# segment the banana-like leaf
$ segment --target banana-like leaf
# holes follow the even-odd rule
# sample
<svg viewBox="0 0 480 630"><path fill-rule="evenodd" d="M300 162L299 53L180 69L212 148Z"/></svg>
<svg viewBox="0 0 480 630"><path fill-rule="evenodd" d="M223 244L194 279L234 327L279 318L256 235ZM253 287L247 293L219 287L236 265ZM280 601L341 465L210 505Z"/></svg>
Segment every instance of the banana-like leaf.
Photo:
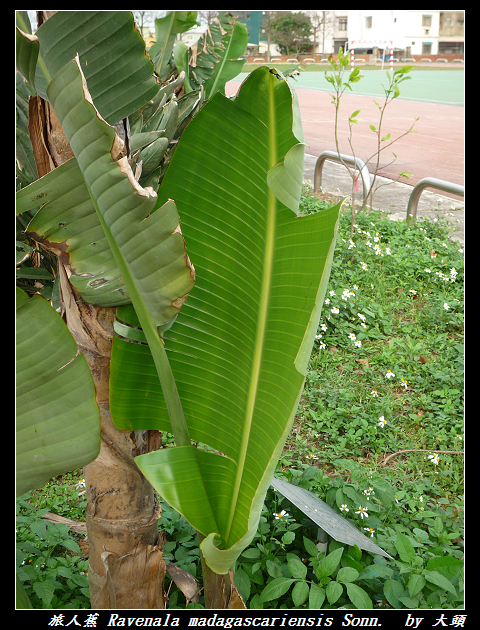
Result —
<svg viewBox="0 0 480 630"><path fill-rule="evenodd" d="M208 78L205 83L205 95L207 99L218 90L224 90L225 83L237 76L242 70L246 60L240 58L245 53L248 43L248 33L246 24L240 22L234 21L221 39L220 54L220 60L215 64L213 72Z"/></svg>
<svg viewBox="0 0 480 630"><path fill-rule="evenodd" d="M39 43L37 37L24 32L17 27L16 30L16 57L17 67L32 87L35 87L35 74L39 50Z"/></svg>
<svg viewBox="0 0 480 630"><path fill-rule="evenodd" d="M82 467L95 459L100 449L100 415L95 399L95 390L93 380L84 356L79 353L75 342L62 318L43 297L36 295L29 300L27 294L17 288L16 350L17 412L16 454L17 474L17 495L19 496L32 489L41 487L52 477Z"/></svg>
<svg viewBox="0 0 480 630"><path fill-rule="evenodd" d="M36 241L43 244L58 256L70 273L70 281L85 301L104 307L115 306L130 303L130 299L96 213L95 208L76 159L72 158L43 177L17 192L16 199L16 214L31 210L43 204L27 227L27 234Z"/></svg>
<svg viewBox="0 0 480 630"><path fill-rule="evenodd" d="M204 84L206 98L210 97L215 91L220 90L224 93L225 83L239 74L246 60L240 59L245 53L248 42L248 33L246 24L239 22L227 11L221 11L197 42L190 50L188 72L190 89L194 89Z"/></svg>
<svg viewBox="0 0 480 630"><path fill-rule="evenodd" d="M153 189L141 187L135 179L126 157L119 157L119 152L123 146L112 127L103 120L93 104L77 57L57 73L48 88L48 96L74 153L109 246L152 351L165 394L173 400L169 408L180 443L189 443L188 435L162 340L158 336L157 327L168 323L180 310L194 284L194 270L187 255L175 203L170 200L156 207L157 195Z"/></svg>
<svg viewBox="0 0 480 630"><path fill-rule="evenodd" d="M153 74L154 66L145 51L145 45L141 35L135 26L131 11L59 11L43 23L36 32L40 45L40 55L47 72L47 77L52 77L78 54L83 73L86 79L89 91L101 116L110 124L114 124L130 114L155 97L160 87ZM40 95L48 100L48 91L43 90L37 85Z"/></svg>
<svg viewBox="0 0 480 630"><path fill-rule="evenodd" d="M196 25L197 11L167 11L166 17L155 19L155 25L156 41L149 51L149 55L153 59L156 72L161 81L165 81L173 69L171 63L171 59L173 47L176 35L187 31Z"/></svg>
<svg viewBox="0 0 480 630"><path fill-rule="evenodd" d="M351 523L318 497L314 493L299 486L286 482L285 480L275 477L272 481L272 486L305 514L323 530L335 540L351 546L356 545L360 548L375 554L381 555L387 558L391 559L390 555L377 545L368 537L363 534Z"/></svg>
<svg viewBox="0 0 480 630"><path fill-rule="evenodd" d="M197 270L197 282L173 327L165 335L165 343L191 436L217 452L186 446L162 450L135 458L138 466L160 494L206 537L200 545L208 565L218 573L226 573L255 534L265 496L284 443L292 425L318 323L333 256L340 206L304 218L296 215L302 181L303 137L295 95L281 75L264 67L254 71L242 85L234 102L217 93L208 101L184 131L161 185L157 205L174 198L182 218L182 229ZM169 430L165 412L159 415L156 428ZM135 429L135 411L131 408Z"/></svg>

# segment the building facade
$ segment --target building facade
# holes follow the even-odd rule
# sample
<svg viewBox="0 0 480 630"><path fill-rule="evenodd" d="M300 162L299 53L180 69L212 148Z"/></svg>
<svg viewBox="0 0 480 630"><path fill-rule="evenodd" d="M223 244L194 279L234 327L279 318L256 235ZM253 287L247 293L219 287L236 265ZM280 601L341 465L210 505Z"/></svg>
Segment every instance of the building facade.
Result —
<svg viewBox="0 0 480 630"><path fill-rule="evenodd" d="M371 53L372 49L367 42L379 42L383 39L393 42L394 53L399 56L408 57L427 55L464 54L464 11L434 10L348 10L348 35L350 47L354 47L356 53L363 50L367 53Z"/></svg>
<svg viewBox="0 0 480 630"><path fill-rule="evenodd" d="M309 15L312 24L311 49L308 54L316 59L326 57L330 54L337 54L340 47L344 50L354 47L356 54L377 55L387 48L390 53L390 41L393 45L394 54L399 57L457 55L464 56L464 11L442 10L410 10L378 9L376 10L349 10L301 11ZM237 18L246 22L249 32L249 43L253 47L249 54L264 54L268 47L268 16L274 11L236 11ZM276 46L270 41L270 56L279 54Z"/></svg>

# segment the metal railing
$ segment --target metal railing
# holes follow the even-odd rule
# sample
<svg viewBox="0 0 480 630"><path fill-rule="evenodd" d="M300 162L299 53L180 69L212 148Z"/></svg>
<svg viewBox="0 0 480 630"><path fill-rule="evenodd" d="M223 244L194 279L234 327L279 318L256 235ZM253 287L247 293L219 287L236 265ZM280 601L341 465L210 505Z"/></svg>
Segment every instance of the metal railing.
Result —
<svg viewBox="0 0 480 630"><path fill-rule="evenodd" d="M327 160L339 163L343 162L352 166L356 164L362 180L363 192L363 199L366 200L370 192L371 184L370 174L367 165L359 158L331 151L325 151L321 153L316 162L314 174L314 191L318 193L321 183L323 165ZM413 189L409 197L407 207L406 221L408 222L416 218L419 199L422 193L425 188L433 188L464 197L464 186L435 178L428 177L420 180Z"/></svg>
<svg viewBox="0 0 480 630"><path fill-rule="evenodd" d="M366 200L369 194L371 186L370 174L366 165L360 158L356 158L345 154L339 154L333 151L323 151L320 155L316 162L314 174L314 191L318 193L321 183L323 165L326 160L342 163L342 161L350 165L356 165L359 171L362 181L363 195L363 199Z"/></svg>
<svg viewBox="0 0 480 630"><path fill-rule="evenodd" d="M435 178L426 177L418 182L413 189L408 201L406 220L408 222L412 219L416 218L419 199L421 194L425 188L433 188L461 196L464 196L464 186L459 185Z"/></svg>

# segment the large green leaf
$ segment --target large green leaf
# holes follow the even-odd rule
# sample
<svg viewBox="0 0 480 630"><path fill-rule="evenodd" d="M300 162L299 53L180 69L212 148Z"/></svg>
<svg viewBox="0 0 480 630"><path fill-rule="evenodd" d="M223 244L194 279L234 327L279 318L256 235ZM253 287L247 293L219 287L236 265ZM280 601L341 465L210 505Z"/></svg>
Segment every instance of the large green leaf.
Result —
<svg viewBox="0 0 480 630"><path fill-rule="evenodd" d="M165 395L170 398L169 412L177 423L173 428L182 443L189 443L188 435L162 340L158 336L157 327L167 323L178 314L194 282L194 270L187 255L174 201L168 200L155 208L157 195L152 188L142 188L135 179L126 157L118 157L121 144L114 129L104 121L91 101L77 57L59 71L48 87L48 95L74 153L109 246L152 351Z"/></svg>
<svg viewBox="0 0 480 630"><path fill-rule="evenodd" d="M242 85L234 102L217 93L211 98L184 131L161 186L157 207L169 198L175 199L182 221L182 229L197 270L197 282L173 327L165 335L166 347L187 420L190 436L218 452L205 451L189 446L158 451L135 459L138 465L160 494L206 537L200 546L211 569L224 574L254 536L265 496L285 440L290 429L302 387L330 271L340 206L303 218L295 214L302 183L303 138L295 96L282 76L264 67L254 71ZM165 414L160 414L156 428L169 430ZM282 178L274 176L280 168L284 169ZM291 190L286 195L285 181Z"/></svg>
<svg viewBox="0 0 480 630"><path fill-rule="evenodd" d="M48 92L56 113L70 142L100 222L128 290L132 289L142 302L151 320L158 326L167 322L179 312L181 302L193 285L192 268L186 257L185 244L179 226L179 220L174 203L168 200L153 213L157 195L152 189L142 189L135 180L127 159L113 160L117 138L115 130L99 117L84 88L79 64L74 60L65 66L51 82Z"/></svg>
<svg viewBox="0 0 480 630"><path fill-rule="evenodd" d="M35 85L35 73L39 50L38 38L28 33L23 32L17 25L16 32L16 59L17 67L33 88Z"/></svg>
<svg viewBox="0 0 480 630"><path fill-rule="evenodd" d="M220 45L216 47L216 51L220 58L214 65L214 69L211 75L207 79L205 83L205 92L206 98L209 98L212 94L218 90L224 90L225 83L237 76L242 70L245 63L245 59L239 59L245 53L248 43L248 33L246 24L232 20L220 41ZM200 50L200 61L197 57L197 62L202 61L202 51ZM219 21L218 27L222 34L222 25ZM215 28L216 24L213 24L211 31ZM224 20L228 20L227 15ZM208 35L204 35L205 40Z"/></svg>
<svg viewBox="0 0 480 630"><path fill-rule="evenodd" d="M155 20L155 27L156 41L149 51L149 55L153 60L156 72L161 81L165 81L173 70L171 60L173 47L176 35L187 31L196 25L197 11L167 11L166 16Z"/></svg>
<svg viewBox="0 0 480 630"><path fill-rule="evenodd" d="M104 307L115 306L129 303L130 299L96 212L88 190L76 159L72 159L16 193L16 214L35 209L42 204L27 228L28 235L55 253L70 272L70 280L85 301Z"/></svg>
<svg viewBox="0 0 480 630"><path fill-rule="evenodd" d="M245 54L248 42L248 33L246 24L239 22L227 11L221 11L209 26L200 38L190 49L181 41L177 43L174 49L174 59L178 70L185 73L184 85L186 92L200 88L203 84L207 100L217 90L224 92L225 83L239 74L242 70L245 60L240 58Z"/></svg>
<svg viewBox="0 0 480 630"><path fill-rule="evenodd" d="M78 54L83 73L86 79L89 91L99 112L106 121L112 124L127 116L156 96L159 87L153 74L153 65L146 53L144 41L135 26L132 13L128 11L59 11L43 23L36 32L40 45L40 58L47 72L47 78L54 77L58 71ZM48 93L40 85L36 85L41 97L48 98Z"/></svg>
<svg viewBox="0 0 480 630"><path fill-rule="evenodd" d="M95 389L90 371L83 355L78 353L76 344L61 317L43 297L36 295L29 300L27 294L17 288L16 350L17 412L16 456L17 474L17 495L21 495L31 489L41 487L52 477L81 467L94 460L100 450L100 417L95 398Z"/></svg>
<svg viewBox="0 0 480 630"><path fill-rule="evenodd" d="M368 537L363 534L347 520L319 498L314 493L299 486L291 484L275 476L272 482L272 486L276 489L336 541L342 542L352 546L356 544L360 549L364 549L372 553L378 554L391 559L390 555L377 545Z"/></svg>

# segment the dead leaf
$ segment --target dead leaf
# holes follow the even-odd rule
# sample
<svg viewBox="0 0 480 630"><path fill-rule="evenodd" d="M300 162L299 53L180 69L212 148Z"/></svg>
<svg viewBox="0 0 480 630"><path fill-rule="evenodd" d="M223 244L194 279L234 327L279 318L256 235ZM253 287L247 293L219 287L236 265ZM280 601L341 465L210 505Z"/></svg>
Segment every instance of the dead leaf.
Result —
<svg viewBox="0 0 480 630"><path fill-rule="evenodd" d="M355 361L356 363L360 363L366 366L370 366L369 365L368 359L356 359Z"/></svg>
<svg viewBox="0 0 480 630"><path fill-rule="evenodd" d="M423 356L419 356L419 359L422 364L424 364L428 362L429 360L430 359Z"/></svg>
<svg viewBox="0 0 480 630"><path fill-rule="evenodd" d="M196 603L200 603L200 596L199 594L200 588L198 580L191 574L187 571L170 562L166 567L167 572L180 590L182 591L186 598L188 605L189 601Z"/></svg>

